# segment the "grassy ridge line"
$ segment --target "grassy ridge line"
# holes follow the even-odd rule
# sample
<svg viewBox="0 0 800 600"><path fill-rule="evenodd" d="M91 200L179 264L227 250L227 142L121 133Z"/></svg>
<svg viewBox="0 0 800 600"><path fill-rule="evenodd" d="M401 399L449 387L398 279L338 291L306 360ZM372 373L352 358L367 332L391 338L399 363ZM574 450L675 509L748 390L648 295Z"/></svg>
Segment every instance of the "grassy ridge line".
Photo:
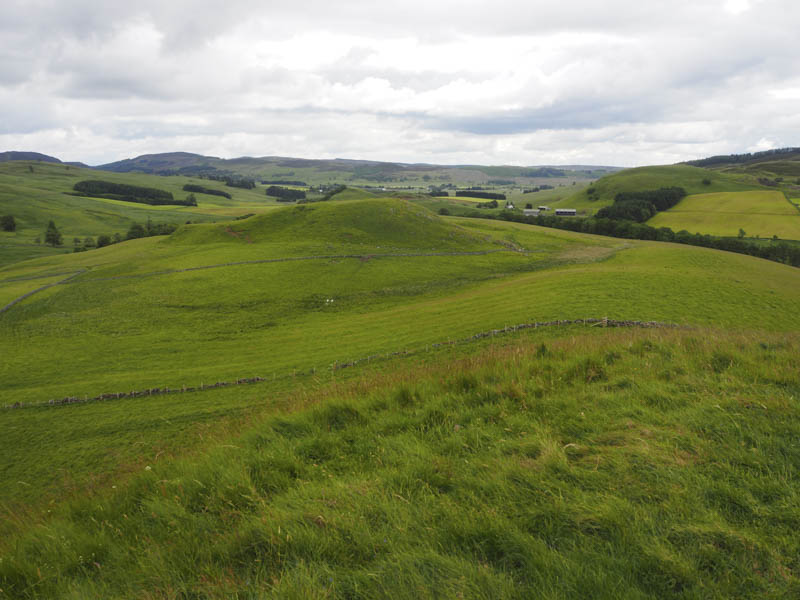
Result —
<svg viewBox="0 0 800 600"><path fill-rule="evenodd" d="M184 385L179 388L151 388L138 391L107 393L91 398L67 397L57 400L34 402L18 402L0 407L4 409L15 409L51 405L79 404L116 399L133 398L167 394L190 393L235 385L252 384L299 376L314 375L319 371L315 366L305 371L288 373L281 375L274 374L272 379L260 376L239 378L229 382L218 382L206 385L202 384L198 387ZM519 324L477 333L471 336L445 342L426 344L426 351L430 348L437 349L441 347L468 343L485 338L511 333L527 329L533 329L557 326L584 325L601 325L605 327L673 328L690 329L689 326L655 321L619 320L603 317L528 323ZM331 371L354 367L362 363L383 359L388 360L394 357L418 354L422 349L406 350L371 355L343 362L335 361L330 366Z"/></svg>
<svg viewBox="0 0 800 600"><path fill-rule="evenodd" d="M144 462L131 481L113 480L91 499L77 498L56 507L46 523L2 540L0 588L14 598L284 597L289 598L615 598L790 598L800 592L797 499L798 436L800 420L792 386L797 386L797 335L631 330L550 340L539 337L469 355L393 371L289 397L278 409L255 420L245 434L217 440L201 455L175 461Z"/></svg>

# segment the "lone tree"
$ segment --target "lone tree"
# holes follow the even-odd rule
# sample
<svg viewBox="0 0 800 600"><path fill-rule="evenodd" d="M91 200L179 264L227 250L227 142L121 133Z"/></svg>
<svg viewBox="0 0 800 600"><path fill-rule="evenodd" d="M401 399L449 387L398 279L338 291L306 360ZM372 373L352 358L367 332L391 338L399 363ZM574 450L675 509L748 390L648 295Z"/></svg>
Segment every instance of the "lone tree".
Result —
<svg viewBox="0 0 800 600"><path fill-rule="evenodd" d="M62 245L62 235L57 228L53 220L49 221L47 229L45 233L45 242L53 247Z"/></svg>
<svg viewBox="0 0 800 600"><path fill-rule="evenodd" d="M16 222L13 215L5 215L0 218L0 227L3 231L12 232L16 230Z"/></svg>

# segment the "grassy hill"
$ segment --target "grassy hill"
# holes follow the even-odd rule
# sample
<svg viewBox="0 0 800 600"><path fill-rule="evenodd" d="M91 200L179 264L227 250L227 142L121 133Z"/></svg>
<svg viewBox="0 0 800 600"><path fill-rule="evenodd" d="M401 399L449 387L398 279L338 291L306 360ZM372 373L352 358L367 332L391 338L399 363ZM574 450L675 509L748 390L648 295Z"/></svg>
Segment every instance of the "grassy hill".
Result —
<svg viewBox="0 0 800 600"><path fill-rule="evenodd" d="M250 213L263 212L279 205L276 201L265 196L262 188L251 190L227 187L221 182L185 177L165 177L137 174L119 174L96 171L63 164L22 161L0 163L0 214L12 214L17 222L17 232L0 232L0 264L8 264L22 259L71 252L73 238L95 237L104 234L125 233L134 222L143 223L149 219L154 223L178 223L217 220ZM175 198L184 199L188 194L181 188L188 183L199 183L210 188L228 192L232 195L231 199L196 192L198 207L152 206L116 200L71 196L73 184L88 179L101 179L118 183L157 188L172 193ZM53 220L63 235L65 244L63 248L49 248L34 242L38 238L42 239L49 220Z"/></svg>
<svg viewBox="0 0 800 600"><path fill-rule="evenodd" d="M4 403L45 403L0 411L0 597L454 597L789 597L799 589L796 439L800 433L798 358L800 270L746 256L678 245L599 237L505 222L443 217L402 199L370 197L277 208L240 221L184 225L172 235L138 239L83 253L48 256L0 267L0 304L53 283L0 314L0 384ZM507 325L601 317L678 323L687 329L620 330L582 324L507 331ZM133 392L139 396L48 406L49 399ZM257 384L216 386L248 378Z"/></svg>
<svg viewBox="0 0 800 600"><path fill-rule="evenodd" d="M580 211L591 215L604 206L610 205L618 193L657 189L664 187L682 187L690 194L745 191L750 190L765 189L755 181L741 175L725 173L687 165L669 165L667 166L652 166L627 169L602 178L565 200L550 203L555 207L565 207L576 208Z"/></svg>
<svg viewBox="0 0 800 600"><path fill-rule="evenodd" d="M778 191L752 191L750 192L728 192L709 194L700 194L688 196L675 206L667 211L657 214L646 223L654 227L669 227L676 231L685 230L718 236L733 236L738 234L740 229L744 230L748 236L755 237L770 238L776 235L780 238L796 240L800 239L800 210L786 199L783 193Z"/></svg>

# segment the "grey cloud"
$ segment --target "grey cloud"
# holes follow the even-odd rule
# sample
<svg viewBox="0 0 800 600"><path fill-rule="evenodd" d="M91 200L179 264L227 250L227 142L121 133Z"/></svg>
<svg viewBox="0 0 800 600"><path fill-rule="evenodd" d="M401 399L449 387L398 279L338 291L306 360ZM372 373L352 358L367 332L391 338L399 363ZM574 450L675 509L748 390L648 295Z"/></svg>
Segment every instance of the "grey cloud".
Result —
<svg viewBox="0 0 800 600"><path fill-rule="evenodd" d="M97 0L5 0L0 28L0 134L21 136L56 128L91 132L93 153L104 144L155 151L185 143L200 152L216 138L227 140L217 148L251 154L290 153L305 155L320 147L332 153L418 160L445 155L460 159L481 156L508 161L506 146L530 158L543 148L568 158L591 149L606 163L612 146L630 160L673 157L692 152L741 150L765 138L796 146L800 131L795 101L774 101L767 90L784 86L800 72L795 26L800 19L800 3L781 0L754 2L750 11L737 16L726 13L719 1L638 2L615 0L600 3L574 0L559 4L527 1L467 2L453 0L380 3L361 1L284 0L174 1L104 2ZM470 59L448 56L438 63L388 64L381 53L385 40L405 37L432 53L448 44L469 43L487 52L512 37L552 51L524 57L498 56L497 73L515 69L517 79L508 90L489 88L493 74L479 70ZM312 41L319 33L348 34L349 52L334 52L321 44L312 51L331 60L304 67L242 61L214 46L230 40L281 41L303 33ZM463 94L450 110L443 89L451 84ZM357 92L375 87L375 98L361 103ZM137 25L151 34L139 40L130 30ZM390 86L360 85L370 79L386 80ZM248 143L271 144L274 148L245 147ZM595 132L603 140L588 139L586 132ZM470 102L470 92L483 98ZM70 143L82 144L79 134Z"/></svg>

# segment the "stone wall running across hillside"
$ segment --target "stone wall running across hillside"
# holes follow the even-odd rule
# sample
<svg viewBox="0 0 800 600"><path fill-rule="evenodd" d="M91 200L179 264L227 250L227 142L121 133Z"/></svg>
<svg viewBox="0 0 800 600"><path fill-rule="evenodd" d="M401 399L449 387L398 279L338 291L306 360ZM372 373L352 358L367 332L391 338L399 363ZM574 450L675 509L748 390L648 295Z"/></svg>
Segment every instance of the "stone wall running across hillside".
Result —
<svg viewBox="0 0 800 600"><path fill-rule="evenodd" d="M323 369L312 368L305 371L300 371L267 377L258 376L241 378L209 384L202 383L198 386L191 386L152 388L122 392L107 393L92 397L82 397L73 396L36 402L4 405L2 409L13 409L40 406L55 406L131 398L138 398L157 395L196 392L238 385L252 384L286 378L313 375L324 369L335 371L371 362L419 353L422 349L414 350L405 350L371 355L349 361L335 362ZM462 344L528 329L576 325L610 327L667 328L689 328L677 324L654 321L622 320L605 318L593 318L526 323L480 332L468 337L427 345L423 351Z"/></svg>

